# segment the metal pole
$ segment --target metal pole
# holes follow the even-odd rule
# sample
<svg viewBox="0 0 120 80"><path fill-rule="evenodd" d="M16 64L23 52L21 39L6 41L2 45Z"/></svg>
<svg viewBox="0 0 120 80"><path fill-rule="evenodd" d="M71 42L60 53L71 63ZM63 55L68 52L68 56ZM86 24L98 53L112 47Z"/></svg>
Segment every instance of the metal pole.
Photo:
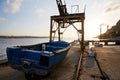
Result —
<svg viewBox="0 0 120 80"><path fill-rule="evenodd" d="M50 40L48 41L52 42L52 30L53 26L52 23L52 19L51 17L50 29Z"/></svg>
<svg viewBox="0 0 120 80"><path fill-rule="evenodd" d="M108 32L109 25L107 25L107 30Z"/></svg>
<svg viewBox="0 0 120 80"><path fill-rule="evenodd" d="M84 20L82 20L82 35L81 46L81 50L84 51Z"/></svg>
<svg viewBox="0 0 120 80"><path fill-rule="evenodd" d="M102 32L101 28L102 24L100 24L100 41L102 37L102 35L101 37Z"/></svg>
<svg viewBox="0 0 120 80"><path fill-rule="evenodd" d="M60 41L61 40L60 35L60 23L58 21L58 41Z"/></svg>

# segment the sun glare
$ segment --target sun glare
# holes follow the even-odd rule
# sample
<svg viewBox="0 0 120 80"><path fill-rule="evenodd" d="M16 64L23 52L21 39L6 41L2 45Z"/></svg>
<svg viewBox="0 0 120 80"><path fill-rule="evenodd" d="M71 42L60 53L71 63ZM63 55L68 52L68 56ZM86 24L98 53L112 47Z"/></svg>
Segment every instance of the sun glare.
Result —
<svg viewBox="0 0 120 80"><path fill-rule="evenodd" d="M94 19L92 20L87 22L86 25L87 25L85 29L86 35L88 37L94 37L100 34L100 24L104 23L103 22L103 20L101 19ZM105 32L104 28L103 30L102 28L102 33Z"/></svg>

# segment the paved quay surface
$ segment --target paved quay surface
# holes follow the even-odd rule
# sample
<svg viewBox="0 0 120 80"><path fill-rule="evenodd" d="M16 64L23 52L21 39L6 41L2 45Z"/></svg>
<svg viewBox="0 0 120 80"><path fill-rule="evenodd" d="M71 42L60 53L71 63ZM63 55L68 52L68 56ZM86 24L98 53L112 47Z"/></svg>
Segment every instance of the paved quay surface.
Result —
<svg viewBox="0 0 120 80"><path fill-rule="evenodd" d="M97 62L98 61L100 66L102 70L105 74L105 76L108 78L105 80L120 80L120 46L105 46L103 47L93 47L93 49L96 53ZM80 78L78 79L83 80L102 80L101 78L101 74L96 62L96 61L94 57L89 57L86 52L83 59L81 74L80 73ZM88 51L88 48L85 50Z"/></svg>
<svg viewBox="0 0 120 80"><path fill-rule="evenodd" d="M100 63L101 67L106 74L107 74L110 79L111 80L120 80L120 47L106 47L102 48L95 48L97 55L98 60Z"/></svg>
<svg viewBox="0 0 120 80"><path fill-rule="evenodd" d="M108 46L109 47L103 46L105 47L93 47L93 49L96 53L96 57L102 70L109 79L110 80L120 80L120 46L116 47L115 45L114 47ZM50 73L48 76L43 79L39 79L42 80L73 80L73 76L75 72L77 63L80 55L80 49L78 45L79 44L74 44L69 51L68 55L66 56L64 60L59 63ZM94 57L89 57L87 51L88 53L88 50L90 49L86 48L84 56L83 55L83 60L80 73L79 78L79 80L102 80L101 78L101 74L95 59ZM24 73L16 70L14 69L13 69L7 65L2 65L4 66L0 66L0 80L26 80L24 76Z"/></svg>
<svg viewBox="0 0 120 80"><path fill-rule="evenodd" d="M79 44L74 44L69 51L69 52L63 61L60 62L55 68L56 69L53 69L50 73L50 75L49 75L43 79L40 80L72 80L74 73L76 69L76 65L77 65L80 54L80 49L78 45ZM11 68L12 67L10 67L6 65L4 66L5 65L1 66L0 67L0 80L26 80L24 76L24 73Z"/></svg>

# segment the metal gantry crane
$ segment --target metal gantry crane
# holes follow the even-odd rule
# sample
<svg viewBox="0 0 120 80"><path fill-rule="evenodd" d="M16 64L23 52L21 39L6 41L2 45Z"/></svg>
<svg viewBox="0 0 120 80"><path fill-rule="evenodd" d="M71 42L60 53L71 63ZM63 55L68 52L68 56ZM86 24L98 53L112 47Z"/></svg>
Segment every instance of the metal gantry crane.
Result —
<svg viewBox="0 0 120 80"><path fill-rule="evenodd" d="M84 25L85 13L75 13L69 14L67 11L66 4L63 4L61 0L56 0L57 6L58 6L59 14L60 15L51 16L50 29L50 42L54 41L56 37L58 37L58 41L61 41L61 39L63 35L63 34L65 31L69 26L73 26L80 35L81 33L81 37L80 42L82 50L83 50L84 46L83 48L84 44ZM78 29L74 23L81 23L81 28ZM55 35L58 34L57 36Z"/></svg>

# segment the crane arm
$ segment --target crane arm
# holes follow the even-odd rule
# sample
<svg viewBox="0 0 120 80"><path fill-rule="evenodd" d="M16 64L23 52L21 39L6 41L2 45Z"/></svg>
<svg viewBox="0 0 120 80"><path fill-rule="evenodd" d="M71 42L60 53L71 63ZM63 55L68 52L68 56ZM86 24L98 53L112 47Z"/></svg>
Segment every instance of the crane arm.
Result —
<svg viewBox="0 0 120 80"><path fill-rule="evenodd" d="M63 5L62 1L60 0L56 0L56 1L60 15L63 16L67 14L68 14L67 11L66 5Z"/></svg>

